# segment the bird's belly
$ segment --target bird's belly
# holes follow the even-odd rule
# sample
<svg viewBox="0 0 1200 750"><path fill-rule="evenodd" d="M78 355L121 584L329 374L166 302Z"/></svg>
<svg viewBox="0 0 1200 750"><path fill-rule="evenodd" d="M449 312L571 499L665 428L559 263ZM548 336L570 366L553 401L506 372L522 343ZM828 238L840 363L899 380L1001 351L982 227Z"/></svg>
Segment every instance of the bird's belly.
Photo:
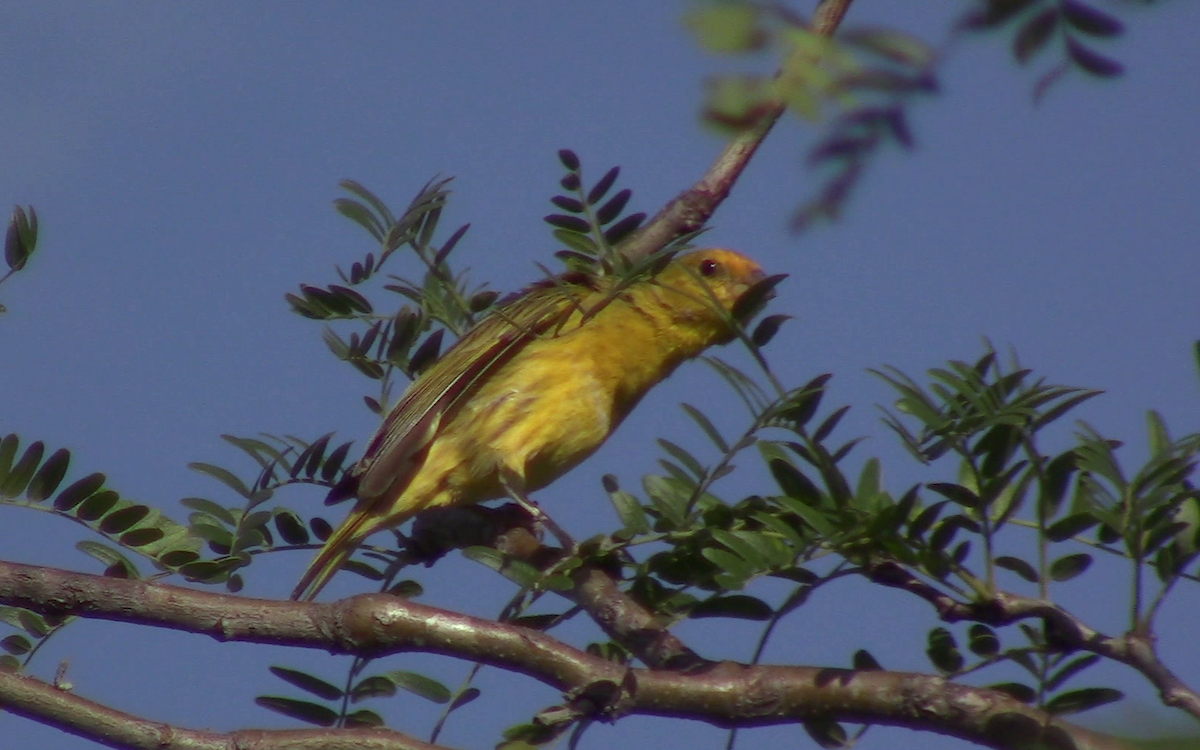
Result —
<svg viewBox="0 0 1200 750"><path fill-rule="evenodd" d="M546 486L593 453L611 431L611 396L585 372L555 372L552 377L499 390L486 399L475 399L475 407L462 416L471 419L478 457L487 456L496 468L505 467L523 477L527 489L536 490Z"/></svg>

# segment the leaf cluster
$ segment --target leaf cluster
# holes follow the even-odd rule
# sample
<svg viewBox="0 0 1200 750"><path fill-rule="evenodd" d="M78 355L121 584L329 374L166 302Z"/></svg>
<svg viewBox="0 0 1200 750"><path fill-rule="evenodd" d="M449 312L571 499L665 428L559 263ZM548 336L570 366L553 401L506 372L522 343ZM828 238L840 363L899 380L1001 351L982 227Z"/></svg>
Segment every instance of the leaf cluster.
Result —
<svg viewBox="0 0 1200 750"><path fill-rule="evenodd" d="M16 205L7 227L4 250L5 262L9 270L0 279L0 284L25 267L36 248L38 237L38 217L32 205L26 209ZM4 306L0 304L0 314L6 311Z"/></svg>
<svg viewBox="0 0 1200 750"><path fill-rule="evenodd" d="M1014 58L1022 65L1027 65L1053 41L1057 40L1065 52L1065 60L1056 64L1039 78L1034 89L1034 101L1042 99L1048 88L1073 68L1095 78L1109 79L1121 76L1124 67L1112 58L1097 51L1092 44L1113 39L1123 33L1124 25L1119 19L1080 0L986 0L982 8L967 15L960 24L961 28L975 32L992 31L1012 33L1011 47Z"/></svg>

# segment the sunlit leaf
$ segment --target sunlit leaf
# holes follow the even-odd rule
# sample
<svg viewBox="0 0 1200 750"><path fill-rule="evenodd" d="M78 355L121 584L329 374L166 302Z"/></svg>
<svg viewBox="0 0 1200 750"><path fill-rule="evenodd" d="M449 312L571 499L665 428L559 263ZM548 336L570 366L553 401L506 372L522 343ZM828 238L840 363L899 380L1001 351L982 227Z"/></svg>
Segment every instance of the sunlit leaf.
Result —
<svg viewBox="0 0 1200 750"><path fill-rule="evenodd" d="M302 700L278 696L259 696L254 700L257 705L295 719L319 726L329 727L334 725L338 718L338 713L326 706Z"/></svg>
<svg viewBox="0 0 1200 750"><path fill-rule="evenodd" d="M271 673L290 684L325 700L337 700L343 697L342 689L322 679L304 672L280 666L275 665L268 667Z"/></svg>
<svg viewBox="0 0 1200 750"><path fill-rule="evenodd" d="M1096 687L1077 690L1061 694L1051 699L1045 706L1045 710L1052 715L1061 715L1086 711L1121 699L1125 696L1122 691L1110 688Z"/></svg>

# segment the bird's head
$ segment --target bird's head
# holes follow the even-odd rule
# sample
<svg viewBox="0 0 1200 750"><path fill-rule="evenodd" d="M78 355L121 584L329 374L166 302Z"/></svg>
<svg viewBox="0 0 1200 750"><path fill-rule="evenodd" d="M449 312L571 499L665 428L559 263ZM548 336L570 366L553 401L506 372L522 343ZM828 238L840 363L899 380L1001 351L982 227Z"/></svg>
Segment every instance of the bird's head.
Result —
<svg viewBox="0 0 1200 750"><path fill-rule="evenodd" d="M736 335L729 323L729 316L744 324L759 311L774 294L772 288L783 276L768 277L756 262L732 249L710 248L690 252L677 256L655 277L654 283L662 291L661 298L680 322L711 329L714 343L726 343Z"/></svg>

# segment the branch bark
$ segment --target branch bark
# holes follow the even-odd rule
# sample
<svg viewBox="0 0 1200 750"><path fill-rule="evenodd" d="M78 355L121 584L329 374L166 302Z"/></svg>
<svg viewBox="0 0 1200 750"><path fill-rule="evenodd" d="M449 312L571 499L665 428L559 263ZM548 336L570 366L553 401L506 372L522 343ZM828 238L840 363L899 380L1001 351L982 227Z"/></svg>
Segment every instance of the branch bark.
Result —
<svg viewBox="0 0 1200 750"><path fill-rule="evenodd" d="M583 608L598 626L613 640L622 645L649 667L678 669L698 666L706 661L659 621L656 616L619 587L611 574L594 564L586 562L571 572L572 589L554 591ZM543 545L530 529L532 518L515 503L497 507L470 506L435 509L422 514L415 521L410 541L419 559L436 558L452 550L477 545L493 548L546 572L562 559L563 550Z"/></svg>
<svg viewBox="0 0 1200 750"><path fill-rule="evenodd" d="M46 615L106 619L207 635L218 640L294 646L369 656L418 651L477 661L526 675L575 696L598 686L610 686L616 698L596 710L604 718L641 714L698 720L722 727L747 727L821 719L890 725L948 734L993 748L1026 747L1038 740L1051 747L1114 750L1123 746L1114 739L1065 723L997 691L955 684L936 676L880 671L856 671L803 667L712 663L687 671L632 669L583 652L542 632L433 608L385 595L362 595L329 604L261 600L0 561L0 603L31 609ZM118 747L139 748L210 747L219 735L176 728L119 713L79 696L15 674L0 675L0 703L27 716ZM402 734L382 732L362 735L378 747L411 748L415 740ZM283 741L276 732L253 733L257 747L270 748ZM307 730L335 739L345 730ZM307 742L308 734L290 733L286 738Z"/></svg>
<svg viewBox="0 0 1200 750"><path fill-rule="evenodd" d="M5 712L22 716L110 747L134 750L308 750L445 750L440 746L432 745L395 731L383 729L346 729L334 731L321 729L279 730L242 730L226 733L189 729L149 720L108 707L28 676L0 672L0 706Z"/></svg>
<svg viewBox="0 0 1200 750"><path fill-rule="evenodd" d="M1024 619L1043 619L1053 637L1052 643L1063 648L1088 651L1125 664L1142 673L1158 690L1164 704L1178 708L1200 719L1200 696L1166 666L1157 656L1152 635L1147 633L1130 632L1118 637L1110 636L1096 630L1060 606L1049 602L1002 592L996 593L990 600L978 602L961 602L923 581L899 564L891 562L872 566L867 576L874 582L907 591L925 600L933 606L942 620L948 622L970 621L995 626L1009 625Z"/></svg>

